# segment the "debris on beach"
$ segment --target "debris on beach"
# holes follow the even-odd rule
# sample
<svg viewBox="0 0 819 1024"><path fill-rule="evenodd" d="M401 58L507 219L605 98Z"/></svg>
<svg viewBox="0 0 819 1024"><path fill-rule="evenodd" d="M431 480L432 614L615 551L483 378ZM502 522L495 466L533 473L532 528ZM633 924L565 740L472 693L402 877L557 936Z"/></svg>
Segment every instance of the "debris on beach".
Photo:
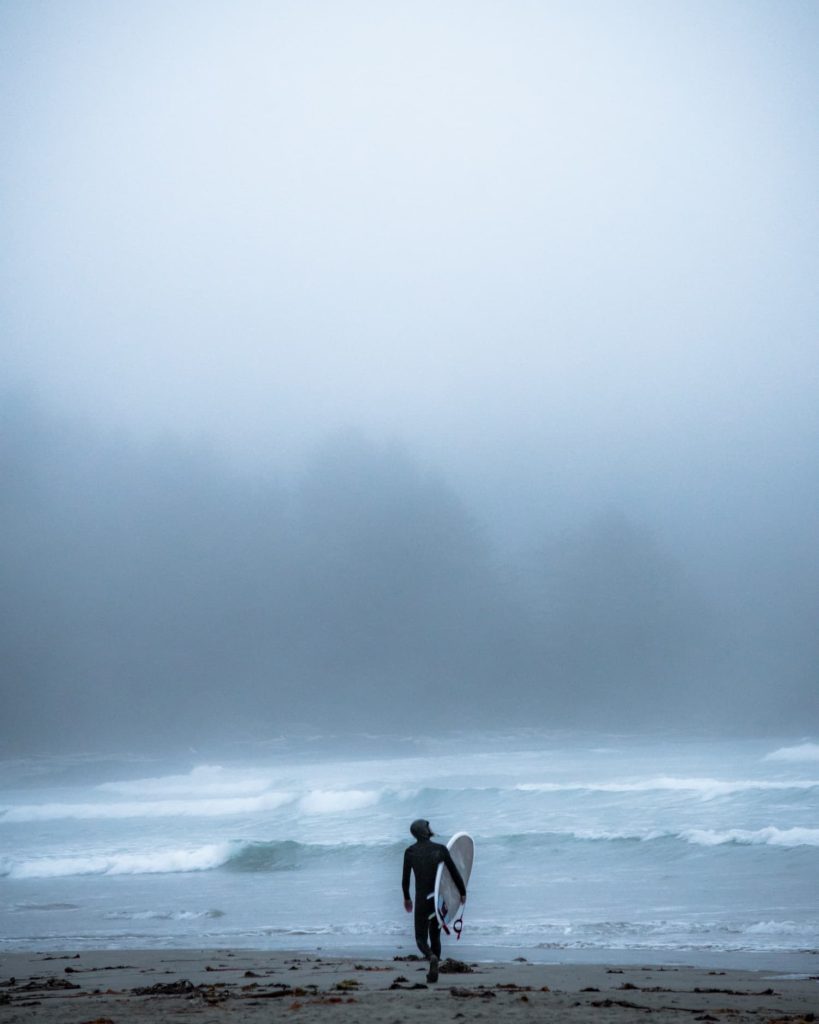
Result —
<svg viewBox="0 0 819 1024"><path fill-rule="evenodd" d="M340 991L353 991L360 988L361 983L355 979L344 979L334 985L334 989Z"/></svg>
<svg viewBox="0 0 819 1024"><path fill-rule="evenodd" d="M46 979L36 978L30 980L26 985L17 986L16 991L41 991L60 990L79 989L80 986L65 979L52 976Z"/></svg>
<svg viewBox="0 0 819 1024"><path fill-rule="evenodd" d="M158 983L152 986L146 987L135 988L131 990L132 994L141 996L148 995L186 995L192 993L195 989L193 983L186 979L181 979L177 981L169 983Z"/></svg>
<svg viewBox="0 0 819 1024"><path fill-rule="evenodd" d="M449 990L451 996L462 998L475 998L492 999L496 997L496 993L488 989L478 988L474 989L461 987L453 987Z"/></svg>
<svg viewBox="0 0 819 1024"><path fill-rule="evenodd" d="M452 958L446 958L439 966L439 972L445 974L468 973L474 973L474 968L462 961Z"/></svg>

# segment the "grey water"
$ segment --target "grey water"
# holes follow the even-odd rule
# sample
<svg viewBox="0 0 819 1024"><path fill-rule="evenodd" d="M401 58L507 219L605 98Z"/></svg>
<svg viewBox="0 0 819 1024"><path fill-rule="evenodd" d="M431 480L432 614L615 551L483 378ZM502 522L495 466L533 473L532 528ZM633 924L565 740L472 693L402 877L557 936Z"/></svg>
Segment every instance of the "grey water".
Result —
<svg viewBox="0 0 819 1024"><path fill-rule="evenodd" d="M819 744L778 740L650 740L621 736L519 733L444 737L426 742L363 737L355 753L341 751L330 736L302 744L261 744L214 759L193 752L174 761L155 758L25 758L0 764L0 948L241 947L412 951L411 930L400 895L401 856L411 819L426 816L442 841L460 829L474 834L477 849L462 943L455 948L476 957L527 955L541 959L655 959L756 964L809 971L819 941Z"/></svg>

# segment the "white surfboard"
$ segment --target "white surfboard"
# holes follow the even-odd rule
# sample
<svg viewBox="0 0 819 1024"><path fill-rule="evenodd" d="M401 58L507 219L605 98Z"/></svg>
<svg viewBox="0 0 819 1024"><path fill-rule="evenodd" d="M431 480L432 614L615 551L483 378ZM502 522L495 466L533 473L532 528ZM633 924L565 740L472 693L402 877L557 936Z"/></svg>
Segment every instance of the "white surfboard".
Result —
<svg viewBox="0 0 819 1024"><path fill-rule="evenodd" d="M444 864L440 864L437 871L434 894L436 914L443 930L448 934L458 920L462 905L459 891L448 870ZM446 844L451 856L467 888L474 860L474 841L467 832L458 832ZM460 927L456 925L455 932L460 933Z"/></svg>

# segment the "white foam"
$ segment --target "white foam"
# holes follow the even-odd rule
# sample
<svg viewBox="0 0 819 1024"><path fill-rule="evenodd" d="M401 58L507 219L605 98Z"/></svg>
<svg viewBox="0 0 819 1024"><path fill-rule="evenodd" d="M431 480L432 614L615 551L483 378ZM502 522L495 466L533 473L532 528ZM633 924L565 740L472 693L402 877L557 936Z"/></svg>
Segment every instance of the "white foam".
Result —
<svg viewBox="0 0 819 1024"><path fill-rule="evenodd" d="M238 795L219 797L130 800L113 802L57 803L13 805L0 809L0 822L32 822L65 819L92 820L106 820L140 818L195 817L215 817L271 811L295 801L300 812L306 814L328 814L356 810L375 805L382 796L383 790L345 789L314 789L299 798L296 793L272 790L249 796ZM224 783L207 783L206 788L217 788ZM121 784L106 784L107 789L118 788ZM135 791L142 787L142 782L134 784ZM179 777L187 781L189 776Z"/></svg>
<svg viewBox="0 0 819 1024"><path fill-rule="evenodd" d="M225 916L225 912L217 909L212 909L204 911L152 911L131 911L121 910L108 912L103 915L106 920L153 920L188 921L200 919L217 919Z"/></svg>
<svg viewBox="0 0 819 1024"><path fill-rule="evenodd" d="M217 765L201 765L184 774L124 781L114 781L101 784L96 787L97 791L139 798L210 797L237 796L261 793L270 788L273 781L270 775L249 771L229 770Z"/></svg>
<svg viewBox="0 0 819 1024"><path fill-rule="evenodd" d="M781 748L766 755L764 761L774 761L790 763L795 762L814 762L819 761L819 744L816 743L807 742L794 746Z"/></svg>
<svg viewBox="0 0 819 1024"><path fill-rule="evenodd" d="M302 812L308 814L321 814L355 810L371 806L378 802L381 796L381 791L351 790L313 790L299 801L299 807Z"/></svg>
<svg viewBox="0 0 819 1024"><path fill-rule="evenodd" d="M230 843L220 843L189 849L169 849L146 853L134 853L94 854L81 856L33 858L16 862L7 859L0 864L0 872L8 877L17 879L52 878L82 875L127 875L206 871L220 866L229 860L235 849Z"/></svg>
<svg viewBox="0 0 819 1024"><path fill-rule="evenodd" d="M634 840L649 842L659 839L679 839L695 845L706 846L717 846L732 843L740 845L761 845L786 847L809 846L819 846L819 829L800 827L781 829L774 826L769 826L757 830L735 829L722 830L700 829L685 830L681 832L656 829L615 831L587 829L575 829L562 833L578 840L601 841Z"/></svg>
<svg viewBox="0 0 819 1024"><path fill-rule="evenodd" d="M755 830L735 829L724 830L696 829L679 833L680 837L693 844L704 846L714 846L732 843L743 845L764 845L788 847L807 846L819 846L819 828L798 827L783 829L771 826Z"/></svg>
<svg viewBox="0 0 819 1024"><path fill-rule="evenodd" d="M293 794L272 791L256 796L193 800L173 799L150 801L105 802L69 804L57 803L8 806L0 818L0 822L28 822L67 819L115 819L181 817L217 817L277 809L293 799Z"/></svg>
<svg viewBox="0 0 819 1024"><path fill-rule="evenodd" d="M770 826L756 830L736 829L723 830L693 829L681 831L657 828L615 830L587 828L556 829L550 832L532 831L518 833L514 838L528 838L559 837L591 842L608 842L627 841L647 843L657 840L669 839L680 840L699 846L716 846L732 843L740 845L760 845L790 847L801 846L819 846L819 829L800 827L784 829Z"/></svg>
<svg viewBox="0 0 819 1024"><path fill-rule="evenodd" d="M637 781L550 783L527 783L516 785L515 790L526 792L572 792L635 793L659 791L694 793L706 799L743 792L758 791L807 790L819 787L819 780L721 780L697 777L671 777L661 776Z"/></svg>
<svg viewBox="0 0 819 1024"><path fill-rule="evenodd" d="M566 835L579 840L598 841L638 840L642 842L647 842L657 839L670 837L675 834L659 829L633 830L622 831L618 830L584 829L574 829L556 834Z"/></svg>

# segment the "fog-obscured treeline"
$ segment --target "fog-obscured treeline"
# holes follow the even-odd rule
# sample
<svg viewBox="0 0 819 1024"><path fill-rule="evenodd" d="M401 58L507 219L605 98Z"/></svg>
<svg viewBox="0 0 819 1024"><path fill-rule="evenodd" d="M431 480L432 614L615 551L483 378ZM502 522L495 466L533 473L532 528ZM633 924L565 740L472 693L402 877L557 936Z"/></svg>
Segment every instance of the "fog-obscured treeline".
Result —
<svg viewBox="0 0 819 1024"><path fill-rule="evenodd" d="M239 474L210 453L174 442L147 447L52 417L25 400L4 399L0 507L2 709L0 735L5 750L81 748L262 737L299 724L321 728L426 732L476 726L756 729L806 728L818 665L814 606L800 593L785 632L759 639L759 618L730 615L720 592L703 584L650 525L615 510L589 507L572 522L544 524L540 538L512 554L492 541L477 509L469 508L443 477L419 465L407 451L349 436L332 438L301 471L288 476Z"/></svg>

